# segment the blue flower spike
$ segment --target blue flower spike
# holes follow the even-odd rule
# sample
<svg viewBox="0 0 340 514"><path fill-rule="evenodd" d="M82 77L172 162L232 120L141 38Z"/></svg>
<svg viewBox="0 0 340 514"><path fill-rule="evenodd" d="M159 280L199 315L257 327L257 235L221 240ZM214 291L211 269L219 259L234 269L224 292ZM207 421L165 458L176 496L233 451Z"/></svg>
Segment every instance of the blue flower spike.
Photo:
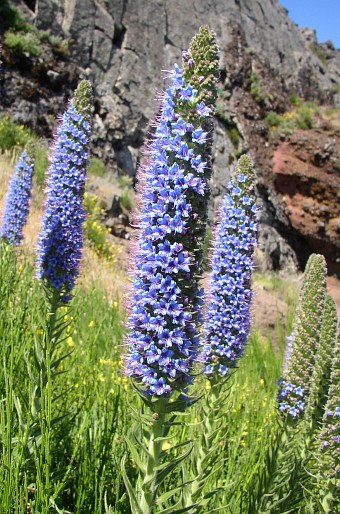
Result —
<svg viewBox="0 0 340 514"><path fill-rule="evenodd" d="M212 117L216 95L216 85L218 74L218 54L214 35L204 27L194 39L196 44L183 54L183 70L176 64L168 74L169 84L163 95L153 137L149 143L148 152L149 162L139 173L140 200L136 224L140 228L133 261L133 288L130 305L131 312L127 323L130 329L129 342L129 352L126 358L126 371L139 385L148 397L169 397L175 390L182 391L191 383L190 371L198 353L198 320L201 307L199 280L202 273L202 252L207 214L207 204L210 192L208 182L211 173ZM212 59L204 65L197 60L198 48L201 52L204 45ZM206 77L206 83L196 81L198 70L200 75Z"/></svg>
<svg viewBox="0 0 340 514"><path fill-rule="evenodd" d="M148 162L138 175L139 193L139 210L136 216L136 225L139 229L131 267L133 283L130 299L128 353L125 360L126 372L132 379L151 415L142 417L143 428L141 441L139 426L133 440L126 440L133 454L140 454L138 461L139 474L134 486L121 465L133 512L151 514L157 504L157 511L164 512L165 503L157 496L158 488L167 474L185 458L186 454L168 463L160 464L169 456L162 448L171 427L178 430L179 416L192 402L188 390L193 378L192 368L198 354L200 315L201 307L200 279L202 275L203 247L207 217L207 207L210 191L208 183L211 173L211 157L214 108L218 75L218 52L214 35L208 28L201 28L194 38L188 51L183 53L182 69L176 64L167 75L169 83L162 97L154 132L148 147ZM168 499L177 494L175 489L166 493Z"/></svg>
<svg viewBox="0 0 340 514"><path fill-rule="evenodd" d="M84 80L80 82L78 87L63 116L56 135L54 150L51 162L47 187L47 196L41 231L38 243L38 257L37 261L38 275L47 287L59 293L64 302L71 300L71 293L79 272L79 265L83 243L83 224L85 217L83 201L88 160L88 149L91 126L90 117L92 98L92 91L90 83Z"/></svg>
<svg viewBox="0 0 340 514"><path fill-rule="evenodd" d="M3 240L12 245L18 246L23 238L23 229L27 221L29 210L29 203L31 196L33 170L34 168L34 145L29 145L21 154L17 163L11 180L9 186L8 194L6 199L0 235Z"/></svg>
<svg viewBox="0 0 340 514"><path fill-rule="evenodd" d="M237 360L242 354L250 330L250 312L252 296L250 281L253 268L254 251L256 244L257 228L256 215L257 209L255 201L254 182L254 173L251 160L245 154L238 162L235 179L230 181L228 185L228 191L222 202L220 213L220 220L215 232L212 257L212 269L207 297L207 306L204 318L204 345L200 357L204 365L204 373L208 379L215 382L220 380L228 374L229 369L235 367Z"/></svg>

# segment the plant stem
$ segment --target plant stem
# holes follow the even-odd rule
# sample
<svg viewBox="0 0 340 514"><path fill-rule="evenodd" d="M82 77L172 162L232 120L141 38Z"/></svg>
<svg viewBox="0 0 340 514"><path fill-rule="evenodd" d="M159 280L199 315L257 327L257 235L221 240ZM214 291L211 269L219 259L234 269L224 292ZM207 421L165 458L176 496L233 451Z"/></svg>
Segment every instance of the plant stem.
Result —
<svg viewBox="0 0 340 514"><path fill-rule="evenodd" d="M43 359L40 382L41 406L41 429L42 441L40 461L42 465L42 476L44 477L43 492L43 500L45 508L49 509L49 499L51 495L51 483L50 479L51 463L51 450L50 446L51 440L52 399L53 379L51 369L51 363L54 350L57 342L55 339L55 328L57 321L57 312L60 305L60 295L58 291L54 290L49 301L49 314L46 333L44 340L43 355Z"/></svg>
<svg viewBox="0 0 340 514"><path fill-rule="evenodd" d="M141 487L142 491L140 505L143 514L151 514L157 491L157 468L160 463L160 457L163 443L162 438L164 433L166 413L164 408L167 400L163 398L156 401L155 404L155 408L152 417L154 420L150 428L150 438L148 442L148 455L146 465L146 472Z"/></svg>
<svg viewBox="0 0 340 514"><path fill-rule="evenodd" d="M221 419L219 415L220 411L220 405L223 383L217 380L211 380L211 389L205 397L202 408L204 418L202 434L199 442L194 448L191 476L185 477L189 479L189 485L183 496L184 498L183 507L188 507L194 504L198 501L197 497L204 485L205 477L214 464L213 460L209 459L209 455L216 439L216 431L221 425Z"/></svg>

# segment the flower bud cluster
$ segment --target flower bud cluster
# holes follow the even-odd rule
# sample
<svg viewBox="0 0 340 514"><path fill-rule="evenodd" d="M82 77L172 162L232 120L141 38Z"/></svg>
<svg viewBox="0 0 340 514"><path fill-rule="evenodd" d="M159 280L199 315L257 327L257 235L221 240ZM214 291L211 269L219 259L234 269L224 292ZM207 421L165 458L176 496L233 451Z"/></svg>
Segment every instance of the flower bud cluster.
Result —
<svg viewBox="0 0 340 514"><path fill-rule="evenodd" d="M250 325L250 307L252 296L252 291L250 285L250 279L253 267L253 258L257 232L255 195L254 194L254 175L251 162L248 157L242 156L239 162L235 181L230 181L228 191L223 200L213 250L211 280L208 296L208 305L205 313L204 332L205 343L200 357L204 364L204 372L208 378L213 378L218 375L225 376L230 368L235 366L236 360L242 353L248 336Z"/></svg>
<svg viewBox="0 0 340 514"><path fill-rule="evenodd" d="M191 364L197 354L198 336L197 319L199 307L198 280L194 255L199 243L195 234L195 224L200 215L196 207L196 199L205 195L208 187L206 176L207 161L202 157L207 139L212 136L202 129L202 120L210 114L210 109L203 101L197 102L197 91L190 83L186 83L179 67L175 65L169 76L170 83L163 97L154 136L149 148L150 161L141 180L142 184L138 224L140 232L134 257L134 280L130 315L128 319L130 351L126 361L126 372L142 384L146 393L157 396L166 395L175 389L183 389L188 382ZM183 114L189 109L196 113L191 124Z"/></svg>
<svg viewBox="0 0 340 514"><path fill-rule="evenodd" d="M42 228L38 243L38 276L43 279L48 286L63 293L63 300L68 301L78 275L82 246L82 227L85 217L83 198L85 188L86 168L88 161L88 147L90 131L89 118L86 114L90 104L91 93L89 84L85 80L79 85L74 98L70 103L62 118L61 123L58 129L49 174L46 205L42 223ZM80 109L80 103L77 98L77 92L84 93L84 89L88 97L87 104L84 109Z"/></svg>
<svg viewBox="0 0 340 514"><path fill-rule="evenodd" d="M339 333L332 362L332 369L330 377L330 383L328 393L328 397L323 418L323 427L320 434L321 449L328 452L331 456L334 463L333 467L329 469L330 474L334 476L339 480L340 478L340 395L339 391L340 375L340 340Z"/></svg>
<svg viewBox="0 0 340 514"><path fill-rule="evenodd" d="M309 257L306 267L304 281L300 295L292 336L285 361L282 377L279 382L280 388L278 395L279 410L295 418L299 418L304 411L310 394L311 382L321 332L326 294L326 268L324 256L314 254Z"/></svg>
<svg viewBox="0 0 340 514"><path fill-rule="evenodd" d="M23 238L23 228L26 223L29 212L29 201L31 196L32 180L34 162L30 151L24 150L21 155L16 165L9 187L9 191L6 200L0 236L2 238L12 245L18 245Z"/></svg>

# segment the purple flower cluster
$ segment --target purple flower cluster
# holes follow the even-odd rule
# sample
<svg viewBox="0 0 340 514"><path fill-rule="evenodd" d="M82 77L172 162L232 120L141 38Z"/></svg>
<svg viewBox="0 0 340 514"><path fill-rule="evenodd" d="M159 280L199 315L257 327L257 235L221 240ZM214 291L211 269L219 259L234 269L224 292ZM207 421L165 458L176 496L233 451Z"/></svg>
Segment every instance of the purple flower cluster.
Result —
<svg viewBox="0 0 340 514"><path fill-rule="evenodd" d="M304 395L305 391L300 385L295 385L288 381L281 378L279 382L280 389L278 394L279 410L282 412L287 412L296 419L305 409ZM293 332L287 339L287 345L284 359L283 370L284 374L289 370L289 361L294 345L294 332Z"/></svg>
<svg viewBox="0 0 340 514"><path fill-rule="evenodd" d="M281 388L278 395L279 407L280 412L286 412L292 416L293 418L297 418L304 411L305 407L305 402L303 401L305 393L305 389L299 385L295 385L282 379L278 382Z"/></svg>
<svg viewBox="0 0 340 514"><path fill-rule="evenodd" d="M62 292L64 301L70 300L70 294L79 272L79 262L81 257L82 243L82 227L85 216L83 205L83 199L86 175L86 167L88 163L88 147L90 131L90 125L88 116L84 115L73 98L63 116L57 132L55 146L49 173L46 207L42 223L42 228L38 244L38 276L44 280L48 286Z"/></svg>
<svg viewBox="0 0 340 514"><path fill-rule="evenodd" d="M176 65L169 75L170 83L162 99L160 114L149 149L150 161L143 173L138 224L140 229L134 260L134 280L130 314L128 322L130 350L126 360L126 373L142 384L147 394L160 396L169 394L173 389L183 389L188 382L191 364L197 355L198 335L197 322L198 296L193 301L187 285L196 282L193 253L197 246L193 228L199 215L195 207L195 198L205 194L207 187L205 172L207 163L201 155L209 134L202 129L199 121L210 114L210 110L203 101L197 102L197 90L185 82L180 68ZM188 108L194 109L196 114L191 124L180 115Z"/></svg>
<svg viewBox="0 0 340 514"><path fill-rule="evenodd" d="M17 246L23 238L23 228L27 220L29 212L29 202L31 195L32 179L34 164L32 156L29 151L24 150L21 155L16 165L9 187L9 191L6 200L0 236L9 243Z"/></svg>
<svg viewBox="0 0 340 514"><path fill-rule="evenodd" d="M229 192L225 196L222 203L219 224L217 228L213 251L211 281L208 293L208 305L205 313L204 332L205 342L200 357L204 364L204 372L211 380L218 375L225 376L230 368L235 366L236 360L242 353L248 336L250 325L250 307L252 296L250 284L250 279L253 267L253 258L256 242L257 224L255 219L257 211L254 194L254 179L251 161L246 156L242 156L238 165L236 180L229 183L228 188Z"/></svg>

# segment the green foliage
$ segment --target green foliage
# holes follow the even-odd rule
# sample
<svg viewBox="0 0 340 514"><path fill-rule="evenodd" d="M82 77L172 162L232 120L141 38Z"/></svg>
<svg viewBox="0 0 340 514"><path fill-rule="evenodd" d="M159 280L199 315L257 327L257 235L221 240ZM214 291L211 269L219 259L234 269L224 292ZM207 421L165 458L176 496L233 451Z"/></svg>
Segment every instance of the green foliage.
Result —
<svg viewBox="0 0 340 514"><path fill-rule="evenodd" d="M266 92L263 87L260 76L257 72L252 72L250 76L250 92L252 96L257 103L262 103L267 97L268 96Z"/></svg>
<svg viewBox="0 0 340 514"><path fill-rule="evenodd" d="M27 128L22 125L15 123L7 116L6 117L0 116L0 151L11 150L15 148L21 149L31 140L36 138L31 131Z"/></svg>
<svg viewBox="0 0 340 514"><path fill-rule="evenodd" d="M65 56L69 55L70 51L70 40L68 39L64 39L60 36L56 36L51 34L49 34L48 38L49 42L54 50L58 53L63 56Z"/></svg>
<svg viewBox="0 0 340 514"><path fill-rule="evenodd" d="M4 43L7 48L12 51L12 53L20 55L26 53L34 57L38 56L41 52L39 39L35 33L31 32L18 32L6 31L4 35Z"/></svg>
<svg viewBox="0 0 340 514"><path fill-rule="evenodd" d="M59 36L52 35L49 30L39 30L32 24L25 20L20 11L13 6L9 4L7 0L2 0L0 8L0 19L5 27L4 38L4 44L6 48L14 54L18 55L27 54L33 57L38 56L42 54L42 48L41 43L46 42L50 44L55 51L61 55L69 55L69 45L70 41Z"/></svg>
<svg viewBox="0 0 340 514"><path fill-rule="evenodd" d="M19 31L25 31L30 30L32 26L28 24L20 12L13 6L9 4L8 0L2 0L0 7L0 19L4 24L6 29L10 29L14 32Z"/></svg>
<svg viewBox="0 0 340 514"><path fill-rule="evenodd" d="M197 390L203 397L196 404L184 436L188 438L188 432L195 443L188 464L196 472L195 482L186 488L196 501L203 501L213 490L215 494L210 500L208 509L203 508L202 512L207 512L211 509L221 509L217 512L245 513L248 500L248 488L258 487L257 480L262 470L266 468L266 449L271 447L275 439L276 413L276 386L280 373L283 343L278 332L281 351L275 353L271 341L266 341L258 334L254 333L250 338L243 357L239 362L239 367L224 384L211 386L210 381L198 380ZM191 476L195 476L191 471Z"/></svg>
<svg viewBox="0 0 340 514"><path fill-rule="evenodd" d="M114 245L108 242L107 239L108 231L102 222L102 218L103 210L100 205L99 199L96 195L85 192L84 199L84 205L87 216L84 225L84 233L90 245L97 254L106 258L112 263L115 261L116 253Z"/></svg>
<svg viewBox="0 0 340 514"><path fill-rule="evenodd" d="M280 115L273 111L271 111L267 113L265 119L266 125L270 128L274 127L278 127L280 124Z"/></svg>
<svg viewBox="0 0 340 514"><path fill-rule="evenodd" d="M272 134L280 133L287 134L291 134L298 129L307 130L313 128L315 124L314 119L315 115L319 112L319 108L312 102L307 102L293 94L291 97L291 102L295 108L280 115L273 111L267 113L265 118L266 126L270 129Z"/></svg>
<svg viewBox="0 0 340 514"><path fill-rule="evenodd" d="M299 105L299 104L301 100L296 93L292 93L290 96L290 100L291 104L295 106Z"/></svg>
<svg viewBox="0 0 340 514"><path fill-rule="evenodd" d="M91 175L100 177L104 177L106 174L106 167L104 162L100 159L96 157L90 157L90 162L87 168L88 174Z"/></svg>
<svg viewBox="0 0 340 514"><path fill-rule="evenodd" d="M126 210L130 212L134 209L135 205L134 198L134 192L132 187L133 181L132 177L125 175L121 175L117 177L118 186L122 189L122 195L120 201L122 207Z"/></svg>
<svg viewBox="0 0 340 514"><path fill-rule="evenodd" d="M35 148L34 167L34 179L36 184L41 188L44 186L46 179L46 173L49 165L48 154L48 148L44 142L37 143Z"/></svg>

